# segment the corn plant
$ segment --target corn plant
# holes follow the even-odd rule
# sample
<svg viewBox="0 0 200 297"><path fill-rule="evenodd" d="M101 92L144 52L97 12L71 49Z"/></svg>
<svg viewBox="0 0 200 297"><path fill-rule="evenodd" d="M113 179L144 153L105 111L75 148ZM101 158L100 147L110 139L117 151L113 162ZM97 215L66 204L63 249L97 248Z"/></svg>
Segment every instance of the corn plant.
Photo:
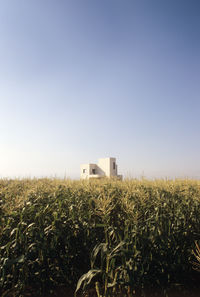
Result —
<svg viewBox="0 0 200 297"><path fill-rule="evenodd" d="M200 247L197 242L195 242L196 248L195 252L194 250L193 253L194 255L197 261L198 262L194 262L194 260L192 263L194 267L195 270L200 271Z"/></svg>
<svg viewBox="0 0 200 297"><path fill-rule="evenodd" d="M60 286L75 286L80 277L89 271L94 270L86 277L85 288L90 283L100 295L113 294L122 291L125 296L131 295L134 291L142 293L147 289L167 290L174 285L182 287L192 285L195 275L190 263L194 257L192 243L199 239L200 217L200 182L192 180L157 180L153 181L143 180L125 180L77 181L52 179L0 180L0 296L25 296L26 292L36 293L42 297L45 293L53 293ZM85 284L83 280L77 294ZM198 249L195 253L199 258Z"/></svg>

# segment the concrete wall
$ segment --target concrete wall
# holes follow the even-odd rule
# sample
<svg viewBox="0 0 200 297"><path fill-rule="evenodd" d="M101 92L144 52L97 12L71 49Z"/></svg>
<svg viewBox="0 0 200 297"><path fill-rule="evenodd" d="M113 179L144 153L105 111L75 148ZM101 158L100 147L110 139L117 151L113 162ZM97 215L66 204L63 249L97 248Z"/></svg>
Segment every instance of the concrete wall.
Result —
<svg viewBox="0 0 200 297"><path fill-rule="evenodd" d="M117 176L117 169L116 158L109 158L110 164L110 176Z"/></svg>
<svg viewBox="0 0 200 297"><path fill-rule="evenodd" d="M80 178L82 179L86 179L97 176L98 178L100 174L101 176L102 174L101 170L102 171L98 166L97 164L82 164L80 167Z"/></svg>
<svg viewBox="0 0 200 297"><path fill-rule="evenodd" d="M89 167L90 164L81 164L80 169L80 178L83 179L87 179L89 175L90 170Z"/></svg>
<svg viewBox="0 0 200 297"><path fill-rule="evenodd" d="M102 158L98 160L98 165L100 169L101 167L102 172L104 172L104 175L108 177L110 177L110 167L109 158Z"/></svg>
<svg viewBox="0 0 200 297"><path fill-rule="evenodd" d="M98 160L98 165L102 170L103 172L104 170L105 176L109 177L113 176L117 176L117 171L116 158L102 158ZM113 165L114 163L114 167Z"/></svg>

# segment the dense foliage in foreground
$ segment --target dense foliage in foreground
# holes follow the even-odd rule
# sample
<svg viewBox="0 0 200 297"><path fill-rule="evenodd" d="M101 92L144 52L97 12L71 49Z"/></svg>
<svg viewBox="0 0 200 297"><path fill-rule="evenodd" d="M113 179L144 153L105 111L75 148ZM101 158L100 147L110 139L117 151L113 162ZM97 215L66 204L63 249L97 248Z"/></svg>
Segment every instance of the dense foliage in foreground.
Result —
<svg viewBox="0 0 200 297"><path fill-rule="evenodd" d="M26 292L37 292L37 296L42 295L48 291L53 292L59 285L75 286L81 275L92 269L98 273L96 284L105 289L105 295L118 290L122 288L131 296L132 292L148 287L161 288L165 289L174 286L183 287L194 284L195 278L199 276L192 268L191 262L193 258L192 251L195 245L195 240L200 240L200 182L188 180L164 181L131 180L123 181L110 180L90 181L70 181L43 179L35 180L0 180L0 291L1 296L25 296ZM79 282L80 288L85 284Z"/></svg>

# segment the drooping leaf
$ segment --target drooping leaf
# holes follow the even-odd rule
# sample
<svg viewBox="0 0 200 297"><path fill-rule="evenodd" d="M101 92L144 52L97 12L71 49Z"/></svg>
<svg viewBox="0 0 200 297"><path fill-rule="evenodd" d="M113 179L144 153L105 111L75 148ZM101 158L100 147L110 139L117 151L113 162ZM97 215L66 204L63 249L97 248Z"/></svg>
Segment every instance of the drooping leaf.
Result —
<svg viewBox="0 0 200 297"><path fill-rule="evenodd" d="M87 286L89 285L93 278L100 274L101 272L101 270L97 269L92 269L90 270L86 273L87 274L82 275L77 284L76 291L75 290L75 295L76 297L76 293L81 289L84 291Z"/></svg>

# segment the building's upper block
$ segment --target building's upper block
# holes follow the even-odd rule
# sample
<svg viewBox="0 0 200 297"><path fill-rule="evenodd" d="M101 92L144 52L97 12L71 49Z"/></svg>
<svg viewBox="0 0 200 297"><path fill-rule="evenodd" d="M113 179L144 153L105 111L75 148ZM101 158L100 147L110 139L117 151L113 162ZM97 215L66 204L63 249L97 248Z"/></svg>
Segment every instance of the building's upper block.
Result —
<svg viewBox="0 0 200 297"><path fill-rule="evenodd" d="M98 160L98 166L105 172L105 176L109 177L113 176L117 176L117 171L116 158L111 158L112 157L108 158L102 158Z"/></svg>

